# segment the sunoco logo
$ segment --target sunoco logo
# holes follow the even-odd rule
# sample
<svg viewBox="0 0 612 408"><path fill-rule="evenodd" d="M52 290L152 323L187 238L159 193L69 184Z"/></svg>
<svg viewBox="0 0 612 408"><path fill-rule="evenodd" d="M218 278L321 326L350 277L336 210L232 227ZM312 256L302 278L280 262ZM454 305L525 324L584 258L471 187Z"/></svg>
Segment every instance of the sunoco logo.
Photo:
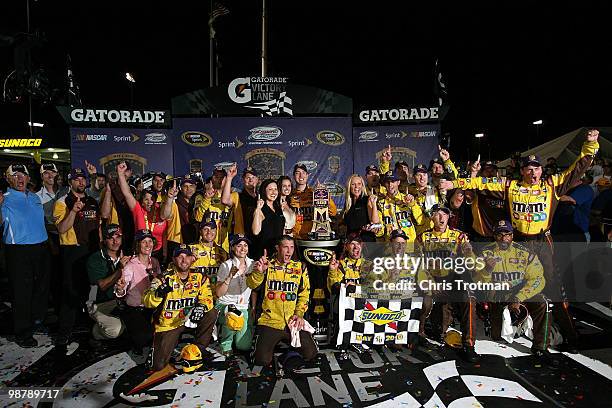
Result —
<svg viewBox="0 0 612 408"><path fill-rule="evenodd" d="M333 251L325 249L317 249L309 248L304 251L304 256L309 263L319 266L329 266L329 263L335 253Z"/></svg>
<svg viewBox="0 0 612 408"><path fill-rule="evenodd" d="M251 133L248 138L249 140L260 141L270 141L275 139L281 136L283 132L281 128L273 126L261 126L249 130Z"/></svg>
<svg viewBox="0 0 612 408"><path fill-rule="evenodd" d="M337 146L343 144L345 140L344 136L337 132L328 130L324 130L317 133L316 136L321 143L333 146Z"/></svg>
<svg viewBox="0 0 612 408"><path fill-rule="evenodd" d="M167 138L165 134L161 133L150 133L146 135L145 136L145 144L165 144L165 142Z"/></svg>
<svg viewBox="0 0 612 408"><path fill-rule="evenodd" d="M380 307L376 309L371 311L363 311L360 317L360 321L364 323L369 322L373 323L377 325L384 325L401 320L405 315L405 311L392 311L384 307Z"/></svg>
<svg viewBox="0 0 612 408"><path fill-rule="evenodd" d="M364 132L360 132L359 141L374 141L377 139L378 135L379 134L375 131L362 131Z"/></svg>
<svg viewBox="0 0 612 408"><path fill-rule="evenodd" d="M199 147L204 147L209 146L212 142L211 136L207 134L202 132L193 131L184 132L181 136L182 140L186 143L192 146Z"/></svg>

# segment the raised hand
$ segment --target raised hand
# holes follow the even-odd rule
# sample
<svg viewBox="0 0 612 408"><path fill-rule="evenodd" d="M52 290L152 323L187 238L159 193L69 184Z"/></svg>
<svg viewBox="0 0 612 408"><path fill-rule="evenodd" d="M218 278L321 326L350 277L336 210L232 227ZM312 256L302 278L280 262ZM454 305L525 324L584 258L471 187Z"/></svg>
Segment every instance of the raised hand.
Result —
<svg viewBox="0 0 612 408"><path fill-rule="evenodd" d="M120 259L120 263L122 267L125 267L131 258L130 256L122 256Z"/></svg>
<svg viewBox="0 0 612 408"><path fill-rule="evenodd" d="M88 174L91 175L96 174L97 172L96 166L90 163L86 160L85 159L85 164Z"/></svg>
<svg viewBox="0 0 612 408"><path fill-rule="evenodd" d="M409 204L414 200L414 196L410 194L406 194L404 197L404 203Z"/></svg>
<svg viewBox="0 0 612 408"><path fill-rule="evenodd" d="M392 159L392 151L390 143L387 148L383 152L382 157L386 162L390 162Z"/></svg>
<svg viewBox="0 0 612 408"><path fill-rule="evenodd" d="M368 207L372 209L376 208L376 206L378 198L376 194L373 194L369 196L368 201Z"/></svg>
<svg viewBox="0 0 612 408"><path fill-rule="evenodd" d="M339 266L339 262L336 258L336 254L334 253L329 263L329 270L337 270Z"/></svg>
<svg viewBox="0 0 612 408"><path fill-rule="evenodd" d="M446 179L441 179L439 182L439 188L442 190L449 190L453 189L453 185L452 181L444 180Z"/></svg>
<svg viewBox="0 0 612 408"><path fill-rule="evenodd" d="M118 164L116 169L118 174L118 175L122 175L125 176L125 172L127 171L127 164L124 162L122 162Z"/></svg>
<svg viewBox="0 0 612 408"><path fill-rule="evenodd" d="M215 189L213 188L212 183L207 183L205 186L204 196L207 198L212 198L216 193Z"/></svg>
<svg viewBox="0 0 612 408"><path fill-rule="evenodd" d="M72 212L73 210L76 214L77 213L82 210L85 204L80 199L80 197L78 197L72 208Z"/></svg>
<svg viewBox="0 0 612 408"><path fill-rule="evenodd" d="M269 262L267 258L267 251L268 250L264 249L264 253L262 257L255 263L255 269L259 271L259 272L263 272L268 269Z"/></svg>
<svg viewBox="0 0 612 408"><path fill-rule="evenodd" d="M168 191L167 195L169 199L175 199L178 194L178 190L176 182L176 179L173 180L173 185Z"/></svg>
<svg viewBox="0 0 612 408"><path fill-rule="evenodd" d="M227 176L228 178L232 178L236 176L238 172L236 163L234 163L227 171Z"/></svg>
<svg viewBox="0 0 612 408"><path fill-rule="evenodd" d="M587 134L587 140L590 141L596 141L598 140L599 132L597 129L591 129L593 130L589 130Z"/></svg>
<svg viewBox="0 0 612 408"><path fill-rule="evenodd" d="M438 145L439 150L439 154L440 158L444 161L446 161L450 159L450 155L448 151L446 149L442 149L440 145Z"/></svg>
<svg viewBox="0 0 612 408"><path fill-rule="evenodd" d="M256 207L258 210L262 210L263 206L265 205L265 201L261 199L260 195L258 193L258 198Z"/></svg>
<svg viewBox="0 0 612 408"><path fill-rule="evenodd" d="M165 297L167 294L173 291L173 288L169 281L169 278L164 279L155 291L155 293L156 297L161 298Z"/></svg>

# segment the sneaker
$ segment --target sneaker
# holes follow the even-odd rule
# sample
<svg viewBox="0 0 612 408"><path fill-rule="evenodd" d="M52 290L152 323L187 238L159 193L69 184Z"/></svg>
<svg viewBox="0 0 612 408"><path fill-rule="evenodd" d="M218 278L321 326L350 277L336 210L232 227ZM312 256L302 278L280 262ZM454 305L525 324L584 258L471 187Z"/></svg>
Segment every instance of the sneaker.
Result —
<svg viewBox="0 0 612 408"><path fill-rule="evenodd" d="M556 359L554 355L547 350L543 350L535 349L532 348L531 351L533 355L537 358L543 363L552 366L558 366L560 362Z"/></svg>
<svg viewBox="0 0 612 408"><path fill-rule="evenodd" d="M24 337L17 337L15 341L17 345L18 345L22 348L30 348L37 347L38 343L36 339L32 336L26 336Z"/></svg>
<svg viewBox="0 0 612 408"><path fill-rule="evenodd" d="M461 352L460 353L461 358L465 361L471 363L475 363L479 361L480 360L480 356L476 353L474 347L464 346Z"/></svg>

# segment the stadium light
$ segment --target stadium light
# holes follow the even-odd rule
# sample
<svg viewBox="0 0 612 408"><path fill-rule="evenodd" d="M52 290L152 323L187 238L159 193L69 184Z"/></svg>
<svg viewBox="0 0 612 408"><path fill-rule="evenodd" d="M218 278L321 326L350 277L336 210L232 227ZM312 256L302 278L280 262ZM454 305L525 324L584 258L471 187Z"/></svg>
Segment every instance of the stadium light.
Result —
<svg viewBox="0 0 612 408"><path fill-rule="evenodd" d="M543 124L543 120L537 120L531 123L534 125L541 125Z"/></svg>
<svg viewBox="0 0 612 408"><path fill-rule="evenodd" d="M486 135L483 133L476 133L474 136L477 138L482 138Z"/></svg>
<svg viewBox="0 0 612 408"><path fill-rule="evenodd" d="M28 122L30 121L27 122L30 127L42 127L40 128L44 127L44 124L43 123L35 122Z"/></svg>
<svg viewBox="0 0 612 408"><path fill-rule="evenodd" d="M127 72L126 72L125 76L128 81L132 83L135 83L135 79L131 73Z"/></svg>

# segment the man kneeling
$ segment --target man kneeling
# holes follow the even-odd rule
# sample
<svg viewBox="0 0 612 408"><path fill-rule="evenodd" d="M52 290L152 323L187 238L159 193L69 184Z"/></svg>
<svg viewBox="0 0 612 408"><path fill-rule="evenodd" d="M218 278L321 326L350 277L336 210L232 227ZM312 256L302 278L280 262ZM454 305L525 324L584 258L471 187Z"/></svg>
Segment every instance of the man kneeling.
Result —
<svg viewBox="0 0 612 408"><path fill-rule="evenodd" d="M196 324L194 342L203 353L210 342L213 329L217 320L218 312L213 306L212 293L209 280L201 273L190 271L191 266L195 260L193 253L188 245L182 244L173 252L173 269L161 279L155 278L151 283L151 287L143 294L143 304L148 308L158 308L153 316L155 328L152 356L152 369L156 371L160 370L169 362L172 352L178 343L180 336L185 329L185 322L190 311L189 322Z"/></svg>
<svg viewBox="0 0 612 408"><path fill-rule="evenodd" d="M272 362L274 349L281 340L293 343L306 361L313 359L318 351L311 333L304 330L305 321L303 317L308 308L310 285L307 268L300 262L292 260L295 248L294 238L288 236L283 236L277 245L277 255L275 259L268 260L266 254L255 263L253 271L247 278L247 284L251 289L255 289L264 283L263 311L258 321L258 333L255 344L254 361L255 365L267 366ZM292 342L291 328L300 335Z"/></svg>

